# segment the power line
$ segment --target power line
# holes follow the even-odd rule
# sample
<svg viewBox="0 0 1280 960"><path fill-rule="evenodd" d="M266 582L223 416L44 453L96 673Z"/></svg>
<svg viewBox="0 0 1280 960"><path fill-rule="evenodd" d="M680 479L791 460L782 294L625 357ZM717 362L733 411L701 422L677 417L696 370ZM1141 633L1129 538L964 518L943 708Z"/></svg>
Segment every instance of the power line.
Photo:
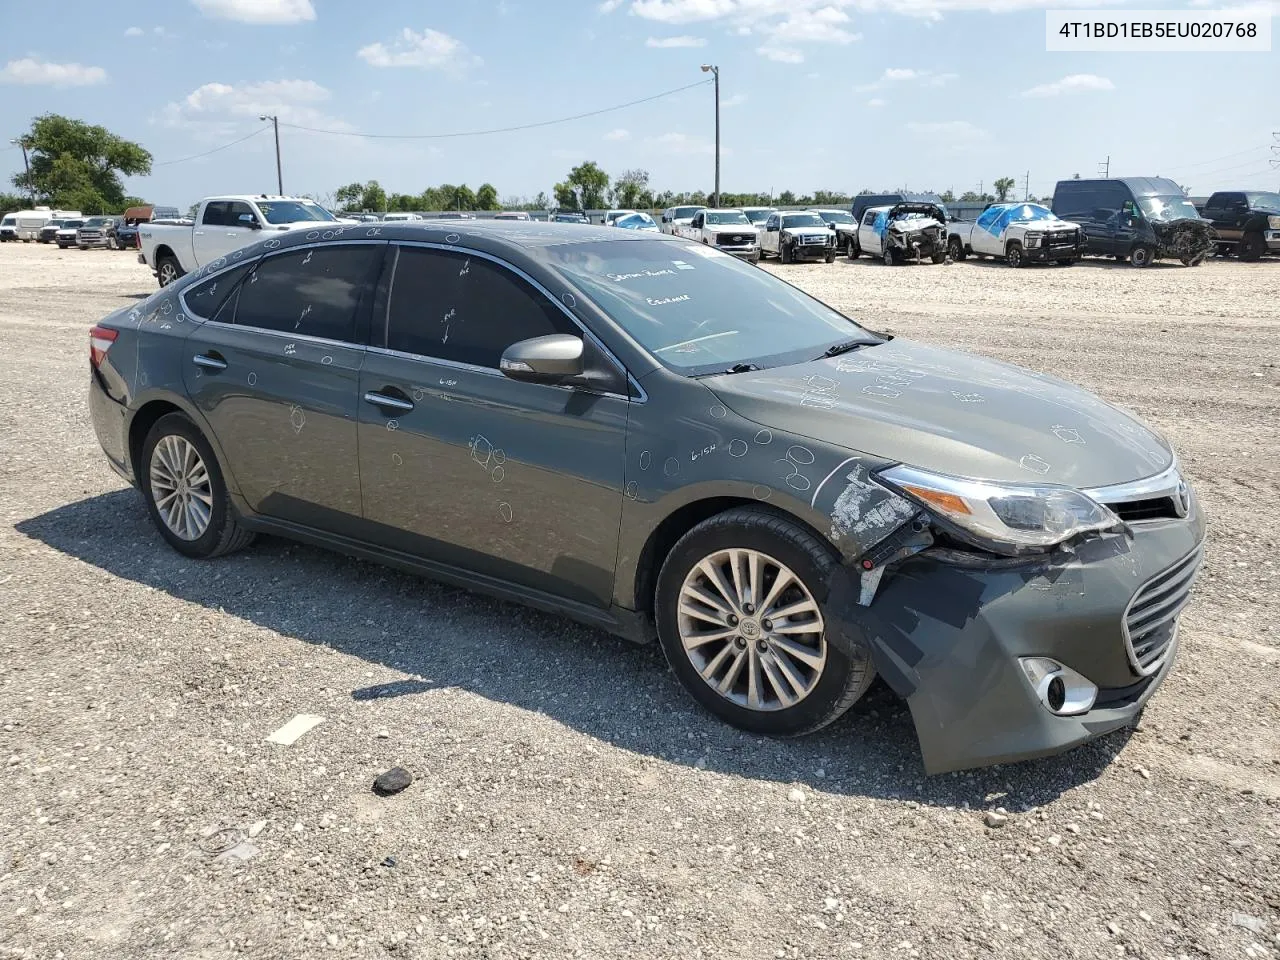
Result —
<svg viewBox="0 0 1280 960"><path fill-rule="evenodd" d="M1172 169L1178 171L1206 165L1260 151L1261 150L1266 150L1266 145L1260 144L1245 150L1215 158L1182 165Z"/></svg>
<svg viewBox="0 0 1280 960"><path fill-rule="evenodd" d="M267 127L261 127L246 136L214 148L203 153L177 159L166 161L153 163L152 166L155 167L171 165L205 157L243 142L266 131Z"/></svg>
<svg viewBox="0 0 1280 960"><path fill-rule="evenodd" d="M550 120L493 129L427 134L374 134L316 128L281 121L280 126L316 133L377 139L398 139L421 140L456 138L514 132L559 124L596 116L664 98L697 87L709 84L712 80L703 80L640 99L571 116Z"/></svg>

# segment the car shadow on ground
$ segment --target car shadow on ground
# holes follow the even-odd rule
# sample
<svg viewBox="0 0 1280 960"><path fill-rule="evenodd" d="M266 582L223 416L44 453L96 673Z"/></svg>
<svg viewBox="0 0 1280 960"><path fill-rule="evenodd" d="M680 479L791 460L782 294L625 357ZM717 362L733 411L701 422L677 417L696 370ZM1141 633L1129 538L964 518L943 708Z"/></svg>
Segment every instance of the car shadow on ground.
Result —
<svg viewBox="0 0 1280 960"><path fill-rule="evenodd" d="M305 642L326 647L399 671L406 678L351 690L357 703L420 695L437 688L452 687L548 716L599 741L666 761L764 781L806 784L820 792L906 800L937 806L1035 808L1101 775L1127 742L1132 730L1122 730L1058 757L926 778L908 708L879 680L843 719L808 738L777 740L736 731L701 710L680 688L656 645L640 647L564 619L326 551L264 536L245 552L211 561L192 561L173 552L154 530L137 491L127 488L63 506L15 525L19 533L110 573Z"/></svg>

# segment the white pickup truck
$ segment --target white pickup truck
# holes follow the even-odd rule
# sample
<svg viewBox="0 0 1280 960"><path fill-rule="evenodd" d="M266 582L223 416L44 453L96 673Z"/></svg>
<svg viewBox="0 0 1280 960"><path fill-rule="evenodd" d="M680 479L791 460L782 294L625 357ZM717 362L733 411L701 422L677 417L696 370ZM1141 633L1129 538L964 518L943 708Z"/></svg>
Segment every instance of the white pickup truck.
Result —
<svg viewBox="0 0 1280 960"><path fill-rule="evenodd" d="M301 229L325 229L325 225L356 222L338 219L311 199L261 195L253 195L208 197L197 204L194 217L180 222L139 224L140 248L139 261L151 267L162 287L205 264L261 238L261 231L287 231Z"/></svg>
<svg viewBox="0 0 1280 960"><path fill-rule="evenodd" d="M759 233L740 209L699 209L687 225L678 225L674 235L716 247L725 252L754 263L760 260Z"/></svg>
<svg viewBox="0 0 1280 960"><path fill-rule="evenodd" d="M1011 266L1019 267L1031 262L1055 262L1068 266L1078 260L1084 252L1085 238L1078 224L1060 219L1043 205L1029 202L991 203L973 222L953 221L948 222L948 254L957 262L969 255L1002 258Z"/></svg>

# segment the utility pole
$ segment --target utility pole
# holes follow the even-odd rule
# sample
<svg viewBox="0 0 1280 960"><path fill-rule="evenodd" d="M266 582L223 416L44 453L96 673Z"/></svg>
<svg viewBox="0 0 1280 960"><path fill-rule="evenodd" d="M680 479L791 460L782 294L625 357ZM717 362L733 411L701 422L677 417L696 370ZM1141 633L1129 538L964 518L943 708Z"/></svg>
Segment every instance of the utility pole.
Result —
<svg viewBox="0 0 1280 960"><path fill-rule="evenodd" d="M980 201L984 195L983 189L984 181L980 180L978 195Z"/></svg>
<svg viewBox="0 0 1280 960"><path fill-rule="evenodd" d="M1104 179L1109 179L1110 157L1108 154L1104 162L1100 162L1098 165L1101 174Z"/></svg>
<svg viewBox="0 0 1280 960"><path fill-rule="evenodd" d="M1030 196L1029 189L1029 170L1027 170L1024 186L1024 201L1028 201Z"/></svg>
<svg viewBox="0 0 1280 960"><path fill-rule="evenodd" d="M280 146L278 124L278 116L260 115L259 119L262 121L271 120L273 124L275 143L278 189L278 194L283 195L282 175Z"/></svg>
<svg viewBox="0 0 1280 960"><path fill-rule="evenodd" d="M715 65L702 64L701 68L702 72L712 72L714 79L715 113L715 179L713 207L719 207L720 203L720 122L719 67Z"/></svg>
<svg viewBox="0 0 1280 960"><path fill-rule="evenodd" d="M11 144L18 145L22 150L26 175L28 199L30 204L34 207L34 186L31 182L30 169L27 150L28 146L26 138L17 138L10 141Z"/></svg>

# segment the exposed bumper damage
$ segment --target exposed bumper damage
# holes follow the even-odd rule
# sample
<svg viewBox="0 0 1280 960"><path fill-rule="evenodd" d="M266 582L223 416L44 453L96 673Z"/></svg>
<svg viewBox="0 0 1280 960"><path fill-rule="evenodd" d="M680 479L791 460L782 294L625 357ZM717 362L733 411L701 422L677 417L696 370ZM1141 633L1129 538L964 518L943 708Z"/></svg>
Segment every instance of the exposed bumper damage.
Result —
<svg viewBox="0 0 1280 960"><path fill-rule="evenodd" d="M934 262L941 262L946 256L948 235L945 223L945 213L935 205L922 203L902 203L890 209L883 236L885 246L900 261L914 259L918 262L927 257Z"/></svg>
<svg viewBox="0 0 1280 960"><path fill-rule="evenodd" d="M1130 526L1122 533L1094 536L1036 559L1000 558L946 548L935 541L926 516L891 494L851 521L878 542L831 578L829 639L847 652L870 651L879 674L910 706L927 774L1052 755L1130 724L1169 672L1177 652L1176 620L1170 618L1159 656L1142 667L1129 640L1129 623L1138 628L1139 597L1176 612L1185 601L1200 562L1205 520L1195 504L1186 518ZM1064 704L1049 693L1048 678L1036 680L1024 662L1057 664L1068 679ZM832 524L851 531L848 509L842 519L837 505Z"/></svg>
<svg viewBox="0 0 1280 960"><path fill-rule="evenodd" d="M1188 265L1198 264L1208 257L1215 249L1217 234L1208 221L1187 218L1166 223L1152 223L1160 246L1159 256L1177 259Z"/></svg>

